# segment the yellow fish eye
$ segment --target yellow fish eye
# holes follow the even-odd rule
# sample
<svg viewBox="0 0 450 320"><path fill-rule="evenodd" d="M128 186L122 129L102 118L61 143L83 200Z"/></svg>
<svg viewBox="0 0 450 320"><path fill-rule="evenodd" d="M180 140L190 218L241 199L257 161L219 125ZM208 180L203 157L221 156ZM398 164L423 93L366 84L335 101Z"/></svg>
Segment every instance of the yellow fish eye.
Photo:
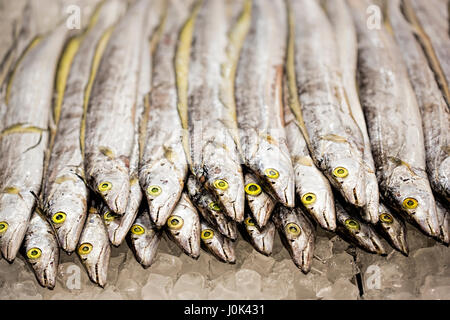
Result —
<svg viewBox="0 0 450 320"><path fill-rule="evenodd" d="M88 254L92 251L93 247L92 244L88 243L84 243L79 246L78 251L79 255L84 255Z"/></svg>
<svg viewBox="0 0 450 320"><path fill-rule="evenodd" d="M266 176L269 178L273 179L277 179L279 176L279 172L276 170L272 168L269 168L264 171Z"/></svg>
<svg viewBox="0 0 450 320"><path fill-rule="evenodd" d="M316 199L316 195L313 193L307 193L302 196L301 200L304 205L310 205L314 203L315 203Z"/></svg>
<svg viewBox="0 0 450 320"><path fill-rule="evenodd" d="M105 221L109 222L115 220L116 217L112 212L108 211L104 213L103 217Z"/></svg>
<svg viewBox="0 0 450 320"><path fill-rule="evenodd" d="M171 229L177 230L181 228L183 226L184 222L184 221L181 217L177 216L171 216L167 221L167 226Z"/></svg>
<svg viewBox="0 0 450 320"><path fill-rule="evenodd" d="M360 229L360 225L359 224L356 220L352 219L348 218L350 219L346 219L345 222L344 221L346 227L351 230L358 230Z"/></svg>
<svg viewBox="0 0 450 320"><path fill-rule="evenodd" d="M245 219L245 224L248 226L255 226L256 224L253 218L251 217L249 217Z"/></svg>
<svg viewBox="0 0 450 320"><path fill-rule="evenodd" d="M112 183L105 181L106 182L101 182L98 186L98 190L101 192L105 192L111 189L112 187Z"/></svg>
<svg viewBox="0 0 450 320"><path fill-rule="evenodd" d="M258 184L254 183L250 183L245 186L245 192L250 195L253 196L258 196L262 192L261 188Z"/></svg>
<svg viewBox="0 0 450 320"><path fill-rule="evenodd" d="M8 228L9 226L7 222L3 221L1 222L0 223L0 233L1 233L5 232Z"/></svg>
<svg viewBox="0 0 450 320"><path fill-rule="evenodd" d="M140 225L139 225L136 224L131 227L131 232L136 235L140 235L144 233L145 232L145 228Z"/></svg>
<svg viewBox="0 0 450 320"><path fill-rule="evenodd" d="M52 219L53 223L58 224L59 224L63 223L66 219L66 214L63 212L56 212L52 217Z"/></svg>
<svg viewBox="0 0 450 320"><path fill-rule="evenodd" d="M295 223L289 223L285 226L285 230L288 235L297 236L299 236L301 233L301 228Z"/></svg>
<svg viewBox="0 0 450 320"><path fill-rule="evenodd" d="M219 212L221 211L221 209L219 205L215 202L210 202L208 205L209 208L214 211Z"/></svg>
<svg viewBox="0 0 450 320"><path fill-rule="evenodd" d="M333 175L336 177L341 178L345 178L347 177L349 173L347 169L343 167L338 167L333 170Z"/></svg>
<svg viewBox="0 0 450 320"><path fill-rule="evenodd" d="M417 208L418 204L418 201L416 199L412 198L406 198L403 202L403 207L406 209L413 209Z"/></svg>
<svg viewBox="0 0 450 320"><path fill-rule="evenodd" d="M155 197L161 194L162 190L162 188L156 185L152 185L147 188L147 194Z"/></svg>
<svg viewBox="0 0 450 320"><path fill-rule="evenodd" d="M382 213L379 217L379 218L382 222L390 224L391 222L392 224L394 220L392 216L393 215L391 215L387 213Z"/></svg>
<svg viewBox="0 0 450 320"><path fill-rule="evenodd" d="M203 240L207 240L212 239L214 235L214 231L210 229L206 229L202 231L201 235L201 239Z"/></svg>
<svg viewBox="0 0 450 320"><path fill-rule="evenodd" d="M41 255L42 253L40 249L38 248L32 248L28 250L26 254L29 259L38 259Z"/></svg>
<svg viewBox="0 0 450 320"><path fill-rule="evenodd" d="M228 189L228 184L225 180L219 179L217 180L215 180L213 184L215 188L222 190L224 190Z"/></svg>

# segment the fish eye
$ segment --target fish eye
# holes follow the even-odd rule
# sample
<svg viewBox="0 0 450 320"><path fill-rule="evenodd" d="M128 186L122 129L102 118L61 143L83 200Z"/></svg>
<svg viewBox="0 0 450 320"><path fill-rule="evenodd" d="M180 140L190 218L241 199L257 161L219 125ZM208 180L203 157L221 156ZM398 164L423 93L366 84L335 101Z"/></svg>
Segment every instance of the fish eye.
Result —
<svg viewBox="0 0 450 320"><path fill-rule="evenodd" d="M136 235L140 235L144 233L145 232L145 228L140 225L136 224L131 227L131 232Z"/></svg>
<svg viewBox="0 0 450 320"><path fill-rule="evenodd" d="M201 239L204 240L208 240L212 238L213 238L214 234L214 231L210 229L206 229L202 231L201 235Z"/></svg>
<svg viewBox="0 0 450 320"><path fill-rule="evenodd" d="M387 213L382 213L379 217L379 218L382 222L390 224L391 222L392 224L394 220L392 216L393 215L391 215Z"/></svg>
<svg viewBox="0 0 450 320"><path fill-rule="evenodd" d="M313 193L307 193L302 196L301 200L304 205L310 205L314 203L315 203L316 199L316 195Z"/></svg>
<svg viewBox="0 0 450 320"><path fill-rule="evenodd" d="M245 192L250 195L254 196L258 196L262 192L261 188L258 184L254 183L250 183L245 186Z"/></svg>
<svg viewBox="0 0 450 320"><path fill-rule="evenodd" d="M226 180L219 179L217 180L215 180L213 184L215 188L222 190L224 190L228 189L228 182L224 181Z"/></svg>
<svg viewBox="0 0 450 320"><path fill-rule="evenodd" d="M52 219L53 223L58 224L59 224L63 223L66 219L66 214L63 212L58 212L54 214L51 219Z"/></svg>
<svg viewBox="0 0 450 320"><path fill-rule="evenodd" d="M338 178L345 178L347 177L349 173L347 169L343 167L338 167L333 170L333 175Z"/></svg>
<svg viewBox="0 0 450 320"><path fill-rule="evenodd" d="M285 226L285 230L288 235L291 235L296 237L300 235L301 233L301 228L295 223L289 223Z"/></svg>
<svg viewBox="0 0 450 320"><path fill-rule="evenodd" d="M264 171L266 176L269 178L273 179L277 179L279 176L279 172L276 170L272 168L269 168Z"/></svg>
<svg viewBox="0 0 450 320"><path fill-rule="evenodd" d="M3 221L1 222L0 223L0 233L1 233L5 232L8 228L9 226L7 222Z"/></svg>
<svg viewBox="0 0 450 320"><path fill-rule="evenodd" d="M345 222L344 221L346 227L351 230L358 230L360 229L360 225L359 225L358 221L357 221L353 219L346 219Z"/></svg>
<svg viewBox="0 0 450 320"><path fill-rule="evenodd" d="M208 205L209 208L214 211L219 212L221 211L221 209L219 205L215 202L210 202Z"/></svg>
<svg viewBox="0 0 450 320"><path fill-rule="evenodd" d="M177 230L181 228L183 226L184 222L184 221L181 217L177 216L171 216L167 221L167 226L171 229Z"/></svg>
<svg viewBox="0 0 450 320"><path fill-rule="evenodd" d="M108 211L104 213L103 217L105 221L109 222L115 220L116 217L112 212Z"/></svg>
<svg viewBox="0 0 450 320"><path fill-rule="evenodd" d="M418 201L416 199L412 198L406 198L403 202L403 207L406 209L413 209L417 208L418 204Z"/></svg>
<svg viewBox="0 0 450 320"><path fill-rule="evenodd" d="M88 254L92 251L93 247L92 244L88 243L84 243L79 246L78 251L79 255L84 255Z"/></svg>
<svg viewBox="0 0 450 320"><path fill-rule="evenodd" d="M248 226L254 226L256 225L255 220L251 217L249 217L245 219L245 224Z"/></svg>
<svg viewBox="0 0 450 320"><path fill-rule="evenodd" d="M112 183L105 181L103 182L101 182L98 186L98 190L101 192L105 192L111 189L112 187Z"/></svg>
<svg viewBox="0 0 450 320"><path fill-rule="evenodd" d="M26 254L29 259L38 259L41 255L42 253L40 249L35 247L28 250Z"/></svg>
<svg viewBox="0 0 450 320"><path fill-rule="evenodd" d="M162 190L161 186L153 185L147 188L147 194L155 197L161 194Z"/></svg>

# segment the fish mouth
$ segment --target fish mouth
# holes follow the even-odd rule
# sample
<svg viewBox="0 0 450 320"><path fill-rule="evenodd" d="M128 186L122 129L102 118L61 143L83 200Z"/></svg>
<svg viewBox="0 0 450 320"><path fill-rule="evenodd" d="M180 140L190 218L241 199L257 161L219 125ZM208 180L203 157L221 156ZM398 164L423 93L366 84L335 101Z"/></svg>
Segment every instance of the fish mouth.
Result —
<svg viewBox="0 0 450 320"><path fill-rule="evenodd" d="M27 229L27 223L23 223L14 230L6 230L10 234L6 234L0 237L0 242L2 255L4 259L8 261L8 263L13 263L21 246L23 240ZM9 228L13 227L10 224Z"/></svg>
<svg viewBox="0 0 450 320"><path fill-rule="evenodd" d="M369 247L372 252L378 254L382 255L386 255L387 253L382 243L378 237L376 236L370 235L368 239L369 243Z"/></svg>

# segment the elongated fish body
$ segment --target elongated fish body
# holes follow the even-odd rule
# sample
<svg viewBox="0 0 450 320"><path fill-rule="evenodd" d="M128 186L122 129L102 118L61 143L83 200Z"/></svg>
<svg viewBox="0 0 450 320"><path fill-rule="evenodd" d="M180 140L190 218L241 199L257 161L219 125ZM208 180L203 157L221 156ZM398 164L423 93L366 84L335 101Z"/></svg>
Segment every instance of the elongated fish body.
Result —
<svg viewBox="0 0 450 320"><path fill-rule="evenodd" d="M225 237L220 233L216 231L213 227L203 220L201 222L201 237L202 243L206 250L219 260L226 263L234 264L236 261L236 257L234 249L235 245L235 242Z"/></svg>
<svg viewBox="0 0 450 320"><path fill-rule="evenodd" d="M401 54L395 44L394 40L383 25L378 29L368 30L366 23L366 9L371 2L348 0L358 37L359 56L358 61L360 98L364 111L370 137L372 151L376 167L376 172L381 193L385 202L411 219L427 234L431 236L438 236L440 231L435 202L426 173L424 140L420 112L404 63L401 59Z"/></svg>
<svg viewBox="0 0 450 320"><path fill-rule="evenodd" d="M290 38L292 55L291 61L294 71L288 72L288 79L291 92L297 92L300 106L294 113L302 127L312 157L316 165L327 177L335 188L340 191L346 201L357 207L364 207L366 203L365 184L365 169L363 163L363 141L360 129L353 118L349 107L340 73L338 49L332 27L322 9L316 1L303 0L291 1L290 8L291 34Z"/></svg>
<svg viewBox="0 0 450 320"><path fill-rule="evenodd" d="M51 289L55 286L59 262L59 250L58 241L50 224L40 212L36 211L35 210L30 220L23 244L24 251L26 260L31 266L35 274L37 279L41 286Z"/></svg>
<svg viewBox="0 0 450 320"><path fill-rule="evenodd" d="M10 78L5 98L5 105L7 109L2 120L2 127L4 128L0 134L0 152L2 159L0 163L0 247L3 257L9 261L13 261L24 237L35 202L35 198L32 193L39 194L43 175L44 157L48 139L48 128L54 80L59 54L62 50L67 33L67 27L60 26L29 50L15 70L14 75Z"/></svg>
<svg viewBox="0 0 450 320"><path fill-rule="evenodd" d="M276 200L271 197L270 195L263 191L256 178L253 174L249 173L245 173L244 177L245 181L245 189L247 203L249 208L250 208L251 214L259 228L263 228L269 220L272 212L276 204Z"/></svg>
<svg viewBox="0 0 450 320"><path fill-rule="evenodd" d="M351 14L344 0L326 0L325 5L328 17L335 31L336 41L338 47L340 71L344 88L351 114L359 128L362 134L363 142L364 146L363 161L365 172L365 180L366 204L361 211L361 215L364 220L373 224L377 224L378 218L379 194L378 183L375 171L375 166L371 151L369 135L367 131L364 115L359 99L357 89L356 78L358 51L356 30L352 21Z"/></svg>
<svg viewBox="0 0 450 320"><path fill-rule="evenodd" d="M278 231L283 244L289 252L294 263L302 272L307 273L310 271L312 263L314 251L315 237L315 227L299 208L294 208L294 209L278 206L275 210L272 219Z"/></svg>
<svg viewBox="0 0 450 320"><path fill-rule="evenodd" d="M236 96L237 116L244 164L263 182L266 190L285 206L293 207L295 190L293 170L284 132L283 113L283 74L288 31L285 4L280 0L263 0L252 2L252 18L250 30L245 40L240 57L236 75Z"/></svg>
<svg viewBox="0 0 450 320"><path fill-rule="evenodd" d="M96 71L98 61L101 57L104 48L107 31L124 11L125 7L124 3L120 1L109 1L100 8L95 22L87 29L86 33L80 40L79 48L72 62L71 71L68 76L57 129L47 170L47 175L44 181L44 212L53 223L61 248L70 253L75 250L87 215L88 190L84 182L84 165L80 141L80 134L85 105L89 97L87 88Z"/></svg>
<svg viewBox="0 0 450 320"><path fill-rule="evenodd" d="M90 280L102 287L106 285L109 262L111 250L107 231L100 213L103 205L98 199L96 201L92 201L86 221L85 225L80 237L77 252L81 261L86 269Z"/></svg>
<svg viewBox="0 0 450 320"><path fill-rule="evenodd" d="M161 239L162 235L162 230L157 229L155 225L151 220L147 208L139 213L130 229L129 236L131 245L130 246L134 253L137 261L145 268L150 267L153 262L156 255L157 249Z"/></svg>
<svg viewBox="0 0 450 320"><path fill-rule="evenodd" d="M388 241L391 246L407 256L409 252L408 245L406 239L406 229L405 224L402 219L398 216L393 214L387 207L380 203L379 210L379 220L376 226L376 230Z"/></svg>
<svg viewBox="0 0 450 320"><path fill-rule="evenodd" d="M397 43L399 47L406 65L411 83L413 87L421 113L426 154L426 160L428 176L429 180L434 191L447 201L450 205L450 110L445 101L439 88L432 70L430 68L425 54L420 45L416 40L413 26L408 23L400 10L400 2L396 0L388 2L388 18Z"/></svg>
<svg viewBox="0 0 450 320"><path fill-rule="evenodd" d="M227 124L230 120L229 114L225 104L220 100L223 80L222 66L227 60L226 50L228 41L227 34L231 20L227 16L227 7L225 2L221 0L209 0L203 2L198 12L194 26L188 77L188 105L187 109L189 137L188 158L192 172L205 187L217 196L226 212L230 217L238 222L243 221L245 200L243 176L238 149Z"/></svg>
<svg viewBox="0 0 450 320"><path fill-rule="evenodd" d="M196 209L186 194L183 193L177 205L166 223L166 232L170 239L172 239L183 251L187 255L194 259L198 259L200 252L200 219Z"/></svg>
<svg viewBox="0 0 450 320"><path fill-rule="evenodd" d="M127 206L130 190L129 168L135 133L135 106L137 98L140 63L141 46L149 2L145 0L140 0L133 5L119 22L113 30L103 56L93 85L86 116L85 139L85 172L87 181L92 190L101 196L112 211L119 215L124 215Z"/></svg>
<svg viewBox="0 0 450 320"><path fill-rule="evenodd" d="M190 175L187 181L187 193L194 204L197 208L203 218L223 235L228 238L233 240L237 240L237 231L236 222L232 220L225 214L223 209L219 203L212 194L208 192L196 178L192 175Z"/></svg>
<svg viewBox="0 0 450 320"><path fill-rule="evenodd" d="M272 254L273 246L275 235L276 228L274 223L270 219L263 228L259 229L257 225L256 220L250 216L251 215L246 214L244 222L240 227L241 233L246 240L260 253L264 255L268 256Z"/></svg>
<svg viewBox="0 0 450 320"><path fill-rule="evenodd" d="M139 174L140 183L147 199L151 218L158 228L164 225L177 204L183 189L188 169L187 162L182 143L182 127L177 108L177 96L176 77L174 60L180 31L190 12L190 8L193 1L170 0L168 4L167 12L164 20L163 31L154 55L154 65L152 79L152 88L150 96L150 110L147 125L146 141L141 160Z"/></svg>
<svg viewBox="0 0 450 320"><path fill-rule="evenodd" d="M285 106L285 128L288 146L292 160L294 172L295 184L296 192L306 212L323 228L332 231L336 229L336 218L334 204L334 196L329 181L319 169L315 165L310 155L307 145L300 128L299 124L287 103Z"/></svg>

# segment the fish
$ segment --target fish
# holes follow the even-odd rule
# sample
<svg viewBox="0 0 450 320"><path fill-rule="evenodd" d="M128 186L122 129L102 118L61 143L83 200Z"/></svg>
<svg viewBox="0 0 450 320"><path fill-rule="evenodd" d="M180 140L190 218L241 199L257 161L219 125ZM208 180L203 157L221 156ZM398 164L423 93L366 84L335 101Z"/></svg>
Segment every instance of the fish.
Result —
<svg viewBox="0 0 450 320"><path fill-rule="evenodd" d="M348 203L358 208L362 208L366 205L365 178L365 169L363 163L364 144L361 132L351 113L350 107L346 98L343 82L339 68L339 60L338 49L333 28L319 4L315 1L303 0L289 1L289 19L290 23L289 44L290 58L288 53L288 70L287 74L290 96L299 101L293 112L297 119L308 146L312 158L315 164L325 175L331 183L333 187L337 189Z"/></svg>
<svg viewBox="0 0 450 320"><path fill-rule="evenodd" d="M201 224L201 242L205 249L220 261L227 263L234 264L236 263L235 246L235 242L225 237L220 233L216 231L213 227L206 222L207 221L202 220L200 226Z"/></svg>
<svg viewBox="0 0 450 320"><path fill-rule="evenodd" d="M48 35L43 35L33 48L28 51L15 68L14 73L7 84L8 89L3 101L6 110L2 120L2 131L0 135L0 153L2 157L0 164L0 249L3 256L9 263L14 260L26 233L29 220L36 202L35 196L40 193L43 175L45 152L47 145L49 133L48 129L53 91L53 87L59 54L62 52L68 31L65 26L60 25Z"/></svg>
<svg viewBox="0 0 450 320"><path fill-rule="evenodd" d="M242 49L236 74L236 84L235 89L238 125L242 150L242 157L244 164L263 184L264 189L285 206L293 207L295 203L295 187L293 170L285 135L283 119L283 73L288 32L285 6L283 0L262 0L252 2L251 26Z"/></svg>
<svg viewBox="0 0 450 320"><path fill-rule="evenodd" d="M336 42L338 46L339 58L339 65L346 98L347 99L351 114L362 134L364 151L363 154L363 161L365 172L365 183L366 203L360 212L362 218L367 222L374 224L378 223L379 215L379 191L377 178L375 172L375 164L372 156L370 142L363 111L358 95L356 79L358 54L357 37L355 28L352 21L351 14L344 0L325 0L325 6L327 15L335 31Z"/></svg>
<svg viewBox="0 0 450 320"><path fill-rule="evenodd" d="M283 244L288 251L295 265L305 274L310 271L313 259L315 243L315 227L312 223L301 210L300 208L288 208L278 205L273 214L272 219L278 231Z"/></svg>
<svg viewBox="0 0 450 320"><path fill-rule="evenodd" d="M158 247L162 237L162 230L156 228L155 224L151 220L149 214L148 209L143 209L139 213L129 231L130 247L133 251L137 261L146 269L151 266L154 261Z"/></svg>
<svg viewBox="0 0 450 320"><path fill-rule="evenodd" d="M237 229L235 221L231 220L228 216L224 214L224 211L217 199L202 186L193 175L189 175L186 185L187 193L203 218L205 220L224 236L232 240L237 240Z"/></svg>
<svg viewBox="0 0 450 320"><path fill-rule="evenodd" d="M248 241L255 249L255 250L264 255L269 256L272 254L274 240L275 238L275 230L276 232L275 224L270 219L263 228L259 229L257 225L256 220L249 215L247 213L245 217L244 223L240 224L239 228L244 239Z"/></svg>
<svg viewBox="0 0 450 320"><path fill-rule="evenodd" d="M425 150L421 117L415 94L409 81L407 70L395 41L383 24L379 29L367 30L366 17L366 8L372 3L367 1L358 1L348 0L349 6L358 36L358 83L361 104L363 108L371 142L371 148L375 164L380 193L383 201L413 222L426 234L432 237L439 236L440 228L437 216L435 201L426 172Z"/></svg>
<svg viewBox="0 0 450 320"><path fill-rule="evenodd" d="M269 220L272 212L277 202L268 194L263 190L257 179L253 174L249 173L245 173L244 176L245 185L246 201L250 210L251 214L259 228L263 228Z"/></svg>
<svg viewBox="0 0 450 320"><path fill-rule="evenodd" d="M145 0L140 0L133 5L117 24L111 34L98 68L97 74L93 83L85 118L85 122L81 138L84 143L83 149L86 180L90 188L103 199L110 209L117 215L123 215L126 210L130 192L130 174L129 170L131 153L134 141L136 105L138 89L141 47L147 16L149 12L149 2Z"/></svg>
<svg viewBox="0 0 450 320"><path fill-rule="evenodd" d="M72 60L68 59L66 68L70 70L67 77L66 84L59 96L63 96L60 102L59 111L55 112L59 114L55 119L57 126L54 136L43 186L43 210L55 230L61 248L69 254L75 250L86 219L89 192L84 180L84 164L80 141L81 122L85 109L85 105L89 99L89 91L87 87L91 84L110 33L109 31L125 10L125 4L120 1L109 1L97 9L91 18L87 29L80 35L72 39L75 53Z"/></svg>
<svg viewBox="0 0 450 320"><path fill-rule="evenodd" d="M231 22L226 13L228 7L224 1L218 0L211 0L200 3L193 30L187 79L187 106L179 105L183 127L188 133L188 141L184 143L190 170L196 177L209 191L217 196L227 215L237 222L243 222L245 200L243 175L239 151L227 123L232 120L229 115L226 105L221 101L223 77L222 66L227 60L226 52L228 40L227 34Z"/></svg>
<svg viewBox="0 0 450 320"><path fill-rule="evenodd" d="M59 247L57 239L53 229L45 217L45 216L39 209L35 209L30 220L23 244L24 256L26 260L31 266L40 285L45 288L52 289L55 287L59 262Z"/></svg>
<svg viewBox="0 0 450 320"><path fill-rule="evenodd" d="M381 255L385 255L387 254L380 237L376 232L374 228L371 224L366 223L347 212L339 201L336 201L335 205L336 209L337 224L336 233L342 238L368 252Z"/></svg>
<svg viewBox="0 0 450 320"><path fill-rule="evenodd" d="M388 1L388 14L387 18L396 41L399 47L408 72L410 81L415 93L421 114L426 155L426 167L430 183L433 190L445 201L450 205L450 110L440 90L434 74L428 63L426 55L416 37L414 26L410 24L402 14L399 1Z"/></svg>
<svg viewBox="0 0 450 320"><path fill-rule="evenodd" d="M176 207L167 221L165 229L167 236L180 247L184 253L194 259L198 259L200 254L200 219L196 209L190 200L187 194L183 193Z"/></svg>
<svg viewBox="0 0 450 320"><path fill-rule="evenodd" d="M151 218L158 228L163 227L176 206L181 196L188 171L187 159L183 149L182 140L183 129L177 107L178 102L176 80L176 73L174 61L178 42L178 36L184 23L189 17L193 1L170 0L166 11L162 27L161 35L153 56L154 64L152 72L152 88L149 98L150 107L148 120L146 124L146 137L140 162L139 177L140 184L145 193Z"/></svg>
<svg viewBox="0 0 450 320"><path fill-rule="evenodd" d="M376 230L381 235L389 242L391 246L408 257L409 251L406 236L407 233L405 224L403 220L399 216L392 213L385 205L381 203L379 207L379 218L378 222L375 226Z"/></svg>
<svg viewBox="0 0 450 320"><path fill-rule="evenodd" d="M441 232L439 236L438 235L438 240L448 246L450 243L450 237L449 224L450 216L448 208L447 208L443 205L441 201L437 200L436 201L436 208L438 212L439 221L441 228Z"/></svg>
<svg viewBox="0 0 450 320"><path fill-rule="evenodd" d="M316 166L310 155L308 147L297 119L292 111L295 107L288 104L293 103L292 99L286 99L284 110L285 128L287 143L293 165L296 193L299 197L302 208L323 228L330 231L334 231L336 227L336 217L334 203L334 196L329 182L322 172ZM287 91L285 97L290 96Z"/></svg>
<svg viewBox="0 0 450 320"><path fill-rule="evenodd" d="M79 241L77 248L77 253L88 274L91 281L97 284L102 288L106 285L111 249L107 231L103 219L100 214L103 205L100 200L94 198L91 202L88 215L82 232Z"/></svg>

